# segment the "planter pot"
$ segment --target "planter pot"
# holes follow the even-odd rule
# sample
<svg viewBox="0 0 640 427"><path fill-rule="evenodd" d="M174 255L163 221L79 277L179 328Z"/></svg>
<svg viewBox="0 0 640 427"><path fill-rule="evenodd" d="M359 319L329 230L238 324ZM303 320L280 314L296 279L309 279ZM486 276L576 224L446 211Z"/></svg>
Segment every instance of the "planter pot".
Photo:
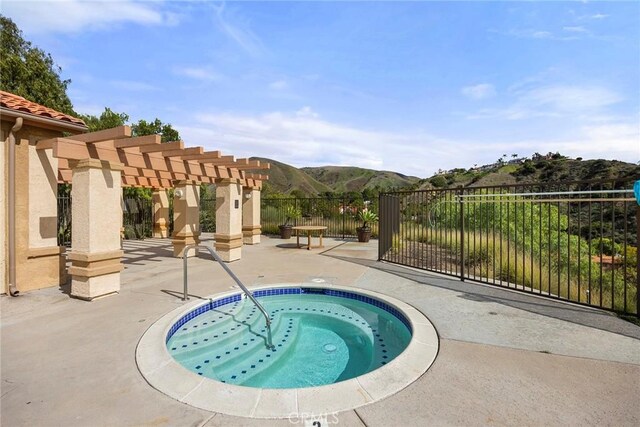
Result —
<svg viewBox="0 0 640 427"><path fill-rule="evenodd" d="M279 225L280 235L281 239L290 239L292 234L292 226L288 225Z"/></svg>
<svg viewBox="0 0 640 427"><path fill-rule="evenodd" d="M369 241L371 237L371 228L369 227L358 227L360 228L356 228L358 239L359 242L363 242L364 243L369 242Z"/></svg>

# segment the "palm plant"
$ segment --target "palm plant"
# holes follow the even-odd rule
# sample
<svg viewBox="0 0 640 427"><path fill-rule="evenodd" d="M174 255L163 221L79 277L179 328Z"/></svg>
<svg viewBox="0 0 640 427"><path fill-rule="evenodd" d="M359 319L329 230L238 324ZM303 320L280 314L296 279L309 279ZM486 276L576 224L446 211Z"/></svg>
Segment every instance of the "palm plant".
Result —
<svg viewBox="0 0 640 427"><path fill-rule="evenodd" d="M373 212L374 211L367 210L363 210L358 213L358 217L363 223L361 228L366 229L364 228L369 228L368 224L370 223L374 223L378 221L378 215Z"/></svg>

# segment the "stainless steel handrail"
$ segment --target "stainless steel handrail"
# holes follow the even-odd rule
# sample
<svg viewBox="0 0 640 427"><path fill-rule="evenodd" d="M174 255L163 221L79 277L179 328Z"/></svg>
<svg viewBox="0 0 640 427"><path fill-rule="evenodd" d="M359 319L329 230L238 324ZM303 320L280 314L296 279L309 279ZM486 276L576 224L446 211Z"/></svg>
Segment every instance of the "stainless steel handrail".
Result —
<svg viewBox="0 0 640 427"><path fill-rule="evenodd" d="M261 304L258 302L252 294L212 248L205 245L187 245L184 250L183 257L183 272L184 292L183 301L189 300L188 293L188 276L187 272L188 262L187 264L189 250L197 248L205 248L212 256L223 268L239 286L247 297L252 301L261 312L265 318L267 331L267 348L271 349L275 348L272 342L271 325L271 320L268 314Z"/></svg>

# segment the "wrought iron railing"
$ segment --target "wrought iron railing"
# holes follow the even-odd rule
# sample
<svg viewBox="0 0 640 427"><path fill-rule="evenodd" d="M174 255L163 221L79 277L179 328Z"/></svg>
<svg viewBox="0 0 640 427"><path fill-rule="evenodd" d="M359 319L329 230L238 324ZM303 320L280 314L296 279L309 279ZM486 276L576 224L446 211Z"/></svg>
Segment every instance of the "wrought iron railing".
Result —
<svg viewBox="0 0 640 427"><path fill-rule="evenodd" d="M634 179L477 187L384 193L380 195L380 222L379 259L386 261L527 292L629 314L637 314L640 303L638 292L639 268L638 244L640 235L638 222L639 208L631 191Z"/></svg>
<svg viewBox="0 0 640 427"><path fill-rule="evenodd" d="M141 197L123 197L123 223L125 239L144 239L152 236L153 230L153 205L152 200ZM72 217L72 201L70 193L66 191L57 197L58 208L57 231L58 246L71 247ZM215 212L216 202L215 197L206 197L200 199L200 226L202 232L215 232ZM170 212L169 229L170 235L173 231L173 199L169 197L169 208Z"/></svg>
<svg viewBox="0 0 640 427"><path fill-rule="evenodd" d="M324 236L338 238L356 237L356 228L361 226L362 222L357 217L359 210L368 209L378 213L378 200L365 201L361 199L337 198L264 198L261 202L261 216L262 234L275 235L279 234L279 226L285 224L287 217L287 211L291 206L300 210L301 217L290 221L290 225L296 226L303 225L327 226ZM376 237L378 233L378 224L370 224L372 231L372 236Z"/></svg>

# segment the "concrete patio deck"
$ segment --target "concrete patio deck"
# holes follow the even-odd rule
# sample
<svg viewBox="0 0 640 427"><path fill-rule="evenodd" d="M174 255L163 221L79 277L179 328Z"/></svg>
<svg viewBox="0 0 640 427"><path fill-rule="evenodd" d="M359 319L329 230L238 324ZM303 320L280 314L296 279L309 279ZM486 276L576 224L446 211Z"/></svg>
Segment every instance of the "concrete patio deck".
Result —
<svg viewBox="0 0 640 427"><path fill-rule="evenodd" d="M475 425L640 425L640 327L599 311L488 286L475 284L375 261L377 241L367 245L326 238L324 250L295 250L295 242L263 237L261 245L243 247L243 259L229 265L248 286L276 283L299 283L319 277L336 284L373 290L406 301L428 316L440 334L440 352L431 368L416 382L391 397L353 410L325 416L322 425L371 426ZM224 426L230 425L265 426L311 425L312 419L265 420L234 417L200 410L171 399L148 385L138 371L135 359L135 347L145 330L166 312L182 305L182 260L173 258L170 240L125 241L125 267L120 294L89 303L68 297L68 290L55 288L26 293L17 298L1 297L1 376L0 423L4 426ZM233 283L220 267L205 256L189 261L190 293L193 299L229 290Z"/></svg>

